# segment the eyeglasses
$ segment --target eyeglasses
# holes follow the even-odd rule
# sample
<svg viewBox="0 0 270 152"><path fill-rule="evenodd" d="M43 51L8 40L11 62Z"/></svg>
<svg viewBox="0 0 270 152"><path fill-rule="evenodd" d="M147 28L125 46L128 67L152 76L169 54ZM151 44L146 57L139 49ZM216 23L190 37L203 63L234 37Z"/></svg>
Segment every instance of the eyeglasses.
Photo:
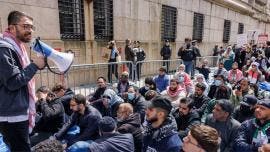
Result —
<svg viewBox="0 0 270 152"><path fill-rule="evenodd" d="M26 24L12 24L14 25L18 25L24 28L24 30L30 30L35 31L36 29L34 25Z"/></svg>

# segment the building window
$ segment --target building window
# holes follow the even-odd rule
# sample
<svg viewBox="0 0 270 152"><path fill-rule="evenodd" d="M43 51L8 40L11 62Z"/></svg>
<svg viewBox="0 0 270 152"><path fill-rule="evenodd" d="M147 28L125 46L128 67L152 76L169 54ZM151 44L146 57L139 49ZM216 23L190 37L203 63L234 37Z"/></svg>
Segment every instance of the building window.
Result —
<svg viewBox="0 0 270 152"><path fill-rule="evenodd" d="M196 41L201 42L203 38L204 22L204 15L199 13L194 13L193 24L193 35L192 39L194 40L198 40Z"/></svg>
<svg viewBox="0 0 270 152"><path fill-rule="evenodd" d="M224 26L223 37L223 41L224 43L228 43L230 39L231 25L231 21L229 20L224 20Z"/></svg>
<svg viewBox="0 0 270 152"><path fill-rule="evenodd" d="M58 0L59 13L60 23L60 31L61 37L62 39L73 40L83 40L85 39L84 20L84 9L83 0Z"/></svg>
<svg viewBox="0 0 270 152"><path fill-rule="evenodd" d="M94 31L95 39L98 40L105 41L112 40L113 38L113 0L94 0Z"/></svg>
<svg viewBox="0 0 270 152"><path fill-rule="evenodd" d="M238 26L238 34L243 34L244 32L244 24L243 23L239 23Z"/></svg>
<svg viewBox="0 0 270 152"><path fill-rule="evenodd" d="M164 40L168 40L172 42L175 42L176 36L177 17L177 8L164 5L162 5L162 10L161 27L161 39Z"/></svg>

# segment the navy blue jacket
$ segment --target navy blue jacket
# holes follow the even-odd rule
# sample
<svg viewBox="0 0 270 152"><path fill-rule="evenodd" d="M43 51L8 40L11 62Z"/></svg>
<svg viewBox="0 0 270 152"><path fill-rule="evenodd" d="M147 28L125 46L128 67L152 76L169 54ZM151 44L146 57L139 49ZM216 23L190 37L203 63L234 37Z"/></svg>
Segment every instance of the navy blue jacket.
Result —
<svg viewBox="0 0 270 152"><path fill-rule="evenodd" d="M243 122L240 127L238 133L238 135L235 141L234 150L236 152L257 152L259 147L252 143L252 139L255 132L257 128L259 128L265 125L265 124L270 122L270 120L269 120L263 124L262 124L255 118ZM270 135L270 129L269 127L266 131L266 135L268 136L268 144L270 141L269 142Z"/></svg>
<svg viewBox="0 0 270 152"><path fill-rule="evenodd" d="M79 114L78 112L74 112L71 116L71 120L63 126L61 130L60 129L58 133L56 133L55 137L59 140L65 139L65 136L68 130L72 127L76 125L80 127L80 133L71 139L69 139L67 144L68 146L79 141L95 140L96 139L99 137L98 132L98 123L101 118L101 115L99 111L93 107L91 106L87 106L85 110L84 115Z"/></svg>
<svg viewBox="0 0 270 152"><path fill-rule="evenodd" d="M134 151L134 147L133 138L131 134L121 134L116 132L109 135L104 136L91 143L89 147L90 148L90 152L132 152Z"/></svg>
<svg viewBox="0 0 270 152"><path fill-rule="evenodd" d="M33 77L39 68L34 63L30 63L28 66L23 69L21 63L20 65L19 57L15 50L14 50L12 45L0 39L0 95L1 98L0 103L0 116L10 116L27 115L27 111L29 106L29 97L28 86L27 88L28 83Z"/></svg>

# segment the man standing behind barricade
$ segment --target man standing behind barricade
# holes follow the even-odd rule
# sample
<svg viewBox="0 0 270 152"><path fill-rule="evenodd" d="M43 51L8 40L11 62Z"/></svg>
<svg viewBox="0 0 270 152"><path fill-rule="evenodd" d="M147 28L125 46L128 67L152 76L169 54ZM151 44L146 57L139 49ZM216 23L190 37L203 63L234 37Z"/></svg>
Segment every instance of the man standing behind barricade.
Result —
<svg viewBox="0 0 270 152"><path fill-rule="evenodd" d="M144 132L143 143L143 152L149 151L158 152L179 152L182 147L182 142L180 139L176 130L177 130L176 126L173 125L173 122L169 117L172 107L171 102L167 99L160 96L156 96L158 97L153 98L151 103L148 107L146 111L146 119L148 123L146 127Z"/></svg>
<svg viewBox="0 0 270 152"><path fill-rule="evenodd" d="M112 74L114 74L117 80L118 78L118 65L116 64L117 60L117 58L119 55L119 53L116 46L116 42L114 40L109 42L108 41L108 45L107 48L111 50L109 59L108 64L109 62L108 69L108 82L111 83L112 83Z"/></svg>
<svg viewBox="0 0 270 152"><path fill-rule="evenodd" d="M70 103L70 107L74 113L72 115L70 121L69 121L53 136L58 140L63 140L67 143L67 147L79 141L84 141L97 139L99 137L98 132L98 123L102 116L98 110L91 106L86 104L86 99L83 95L79 94L77 94L72 98Z"/></svg>
<svg viewBox="0 0 270 152"><path fill-rule="evenodd" d="M194 64L193 64L191 76L193 79L194 75L195 71L194 71L197 64L197 57L201 57L200 49L199 49L197 44L197 40L193 40L192 42L191 40L192 49L194 50L195 54ZM200 61L199 59L198 61Z"/></svg>
<svg viewBox="0 0 270 152"><path fill-rule="evenodd" d="M72 110L70 108L70 101L74 95L74 92L69 88L67 88L61 84L57 84L52 88L52 92L56 94L56 95L62 103L64 107L65 111L65 113L69 116L71 116L72 112Z"/></svg>
<svg viewBox="0 0 270 152"><path fill-rule="evenodd" d="M165 43L160 52L160 54L163 59L164 60L170 60L172 52L172 49L171 51L169 40L165 40ZM170 65L169 61L165 61L163 62L163 66L166 66L166 71L170 72L169 71L169 63Z"/></svg>
<svg viewBox="0 0 270 152"><path fill-rule="evenodd" d="M186 48L179 52L178 51L178 56L182 59L185 66L185 72L189 74L189 75L192 74L193 66L193 60L197 59L196 58L196 54L193 48L192 48L190 43L187 43L186 46Z"/></svg>
<svg viewBox="0 0 270 152"><path fill-rule="evenodd" d="M33 129L35 121L35 99L36 101L35 92L35 83L33 78L37 70L41 69L45 66L44 57L36 57L31 63L28 57L26 49L23 43L29 43L32 38L32 32L36 29L33 25L33 18L29 16L22 12L16 11L11 11L8 16L8 27L3 34L3 38L0 38L0 94L1 98L0 103L0 133L2 133L4 137L4 141L9 145L11 151L23 151L28 152L30 151L29 134L29 130L31 131Z"/></svg>
<svg viewBox="0 0 270 152"><path fill-rule="evenodd" d="M133 51L133 49L131 45L131 40L129 39L126 40L125 53L125 57L126 61L130 61L133 62L135 61L135 57L136 55ZM131 63L127 63L127 64L129 71L129 79L132 79L132 76L134 76L134 71Z"/></svg>
<svg viewBox="0 0 270 152"><path fill-rule="evenodd" d="M261 152L260 149L265 146L269 146L270 128L270 100L268 99L264 99L260 101L259 100L255 107L255 118L243 122L239 130L237 138L235 142L235 152L253 152L257 151Z"/></svg>
<svg viewBox="0 0 270 152"><path fill-rule="evenodd" d="M140 79L142 67L142 63L137 63L138 61L142 61L145 60L146 56L145 51L144 52L143 48L140 47L140 41L134 41L134 48L133 50L136 54L136 59L137 57L136 63L136 68L137 78L138 82Z"/></svg>
<svg viewBox="0 0 270 152"><path fill-rule="evenodd" d="M237 136L238 130L240 126L240 123L231 117L231 115L233 111L233 106L230 101L225 99L220 99L222 100L218 100L214 108L213 113L206 118L206 120L205 124L216 129L219 133L221 137L221 141L220 150L222 152L228 152L232 151L233 147L233 145Z"/></svg>

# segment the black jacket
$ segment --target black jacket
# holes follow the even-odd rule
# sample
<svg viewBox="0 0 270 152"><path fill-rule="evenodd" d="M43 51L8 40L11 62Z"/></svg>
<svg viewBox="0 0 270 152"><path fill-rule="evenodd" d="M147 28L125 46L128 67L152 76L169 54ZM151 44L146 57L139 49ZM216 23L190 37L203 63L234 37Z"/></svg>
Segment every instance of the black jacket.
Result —
<svg viewBox="0 0 270 152"><path fill-rule="evenodd" d="M116 132L108 135L104 136L99 139L98 139L91 143L89 147L90 151L91 152L132 152L134 151L134 147L133 138L131 134L121 134Z"/></svg>
<svg viewBox="0 0 270 152"><path fill-rule="evenodd" d="M180 138L182 139L188 135L188 133L192 126L199 124L200 124L200 118L199 114L195 111L190 111L187 116L181 115L179 113L179 109L177 109L173 112L173 116L174 116L176 121L179 134Z"/></svg>
<svg viewBox="0 0 270 152"><path fill-rule="evenodd" d="M131 104L133 106L134 112L134 113L138 113L140 114L141 122L144 122L146 108L146 104L147 105L144 97L140 95L136 95L136 96L133 100L129 101L130 100L126 101Z"/></svg>
<svg viewBox="0 0 270 152"><path fill-rule="evenodd" d="M194 101L191 102L191 105L196 112L198 112L198 113L200 116L200 118L203 114L206 108L208 103L211 99L205 95L204 94L199 97L196 97L193 93L191 96L190 94L190 98Z"/></svg>
<svg viewBox="0 0 270 152"><path fill-rule="evenodd" d="M0 39L0 94L1 98L0 103L0 116L10 116L27 115L27 111L29 107L29 100L28 83L34 76L38 69L38 67L33 63L31 63L23 69L18 56L19 56L14 49L12 45Z"/></svg>
<svg viewBox="0 0 270 152"><path fill-rule="evenodd" d="M64 107L65 111L66 114L70 116L73 112L72 111L70 108L70 101L73 97L74 96L74 92L70 89L69 88L65 91L64 96L60 97L59 99L62 103Z"/></svg>
<svg viewBox="0 0 270 152"><path fill-rule="evenodd" d="M164 45L161 50L160 53L160 54L163 58L163 60L167 60L170 59L172 51L171 50L170 46L168 46Z"/></svg>
<svg viewBox="0 0 270 152"><path fill-rule="evenodd" d="M132 49L131 46L126 45L125 48L125 59L128 61L134 61L135 57L135 54Z"/></svg>
<svg viewBox="0 0 270 152"><path fill-rule="evenodd" d="M36 107L37 115L41 116L40 117L38 121L36 123L36 127L35 125L34 131L38 132L41 131L46 132L50 132L54 133L58 131L63 126L64 122L64 117L65 113L64 108L61 102L58 98L56 98L50 101L39 101L36 103ZM43 100L42 98L41 100Z"/></svg>
<svg viewBox="0 0 270 152"><path fill-rule="evenodd" d="M138 113L134 113L127 119L123 121L118 121L118 125L117 123L118 129L117 127L118 132L125 134L126 133L131 133L133 136L135 148L135 152L141 152L142 148L142 144L143 134L142 135L143 130L141 125L141 121L140 116Z"/></svg>
<svg viewBox="0 0 270 152"><path fill-rule="evenodd" d="M83 116L77 112L74 112L71 116L71 120L63 126L61 130L55 135L58 140L64 139L65 136L68 130L75 125L79 126L80 128L80 133L73 138L68 141L67 145L69 146L79 141L94 140L98 138L99 137L98 130L98 123L101 118L101 115L99 111L93 107L91 106L86 106L86 108Z"/></svg>
<svg viewBox="0 0 270 152"><path fill-rule="evenodd" d="M255 118L254 117L254 113L251 111L245 111L245 112L240 110L240 106L237 106L234 111L232 115L233 118L241 123L247 120Z"/></svg>

